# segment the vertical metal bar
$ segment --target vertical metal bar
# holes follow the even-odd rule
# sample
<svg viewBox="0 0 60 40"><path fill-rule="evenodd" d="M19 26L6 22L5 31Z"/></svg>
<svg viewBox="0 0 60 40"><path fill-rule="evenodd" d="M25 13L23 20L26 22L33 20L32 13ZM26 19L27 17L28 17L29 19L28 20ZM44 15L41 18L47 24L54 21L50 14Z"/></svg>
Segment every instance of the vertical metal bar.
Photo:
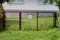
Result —
<svg viewBox="0 0 60 40"><path fill-rule="evenodd" d="M57 13L55 11L53 14L53 28L56 27L57 27Z"/></svg>
<svg viewBox="0 0 60 40"><path fill-rule="evenodd" d="M21 12L19 12L19 30L21 30Z"/></svg>
<svg viewBox="0 0 60 40"><path fill-rule="evenodd" d="M38 30L38 11L37 13L37 32Z"/></svg>
<svg viewBox="0 0 60 40"><path fill-rule="evenodd" d="M6 14L5 16L6 12L4 10L3 13L1 14L3 14L2 18L2 22L3 30L5 30L6 26Z"/></svg>

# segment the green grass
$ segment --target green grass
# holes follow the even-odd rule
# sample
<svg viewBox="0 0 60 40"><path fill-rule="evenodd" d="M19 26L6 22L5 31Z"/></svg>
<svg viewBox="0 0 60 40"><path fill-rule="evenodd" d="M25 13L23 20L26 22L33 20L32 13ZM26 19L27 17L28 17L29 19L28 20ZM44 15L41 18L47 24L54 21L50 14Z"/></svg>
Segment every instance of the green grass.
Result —
<svg viewBox="0 0 60 40"><path fill-rule="evenodd" d="M59 31L56 27L55 29L52 29L44 31L24 31L12 30L7 30L3 32L0 33L0 40L60 40L60 29Z"/></svg>
<svg viewBox="0 0 60 40"><path fill-rule="evenodd" d="M39 30L47 30L53 28L53 17L45 17L43 18L38 18L38 26ZM37 28L37 18L35 18L29 19L25 18L23 19L22 20L22 24L21 22L22 26L22 30L36 30ZM19 29L19 19L15 19L11 18L12 19L6 19L7 21L6 22L6 26L7 24L8 29L12 29L17 30Z"/></svg>
<svg viewBox="0 0 60 40"><path fill-rule="evenodd" d="M18 20L20 19L16 19L10 18L12 19L6 19L7 21L6 22L7 30L4 31L0 33L0 40L60 40L60 29L56 28L53 28L52 24L53 26L53 18L51 17L47 17L45 18L39 18L38 27L39 25L39 31L36 31L36 20L37 22L36 18L30 19L22 19L22 30L19 30L19 21ZM60 25L60 17L58 17L59 19L58 20Z"/></svg>
<svg viewBox="0 0 60 40"><path fill-rule="evenodd" d="M42 18L38 18L38 29L41 30L46 30L54 28L53 27L53 17L46 17ZM22 30L29 30L27 31L32 30L36 30L37 28L37 18L35 18L29 19L25 18L23 19L22 20ZM5 20L7 20L6 23L7 29L9 29L18 30L19 28L19 19L15 18L11 18L9 19L9 18ZM60 17L58 17L58 21L57 24L59 22L58 26L59 24L60 26Z"/></svg>

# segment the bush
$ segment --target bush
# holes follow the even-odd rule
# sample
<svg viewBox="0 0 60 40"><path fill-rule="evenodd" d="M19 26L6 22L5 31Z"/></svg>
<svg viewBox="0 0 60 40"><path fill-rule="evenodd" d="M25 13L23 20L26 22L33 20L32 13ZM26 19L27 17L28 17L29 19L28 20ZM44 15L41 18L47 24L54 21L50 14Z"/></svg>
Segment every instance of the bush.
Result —
<svg viewBox="0 0 60 40"><path fill-rule="evenodd" d="M4 30L3 29L2 24L2 16L3 8L1 4L0 5L0 31Z"/></svg>

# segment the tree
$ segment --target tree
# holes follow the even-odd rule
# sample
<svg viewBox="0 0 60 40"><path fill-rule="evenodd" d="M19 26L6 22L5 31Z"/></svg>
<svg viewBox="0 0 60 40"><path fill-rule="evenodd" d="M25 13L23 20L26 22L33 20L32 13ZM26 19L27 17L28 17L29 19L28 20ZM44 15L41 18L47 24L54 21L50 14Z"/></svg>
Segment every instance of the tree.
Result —
<svg viewBox="0 0 60 40"><path fill-rule="evenodd" d="M46 3L51 4L53 4L55 1L60 10L60 0L46 0L42 3L48 4Z"/></svg>
<svg viewBox="0 0 60 40"><path fill-rule="evenodd" d="M57 4L57 5L59 8L60 10L60 0L55 0Z"/></svg>
<svg viewBox="0 0 60 40"><path fill-rule="evenodd" d="M7 2L9 2L9 0L0 0L0 4L1 4L6 1Z"/></svg>
<svg viewBox="0 0 60 40"><path fill-rule="evenodd" d="M2 20L3 16L2 12L3 14L3 10L2 3L6 1L9 2L9 0L0 0L0 31L2 31L6 28L4 26L3 28L4 20Z"/></svg>
<svg viewBox="0 0 60 40"><path fill-rule="evenodd" d="M4 3L3 2L3 0L0 0L0 4Z"/></svg>

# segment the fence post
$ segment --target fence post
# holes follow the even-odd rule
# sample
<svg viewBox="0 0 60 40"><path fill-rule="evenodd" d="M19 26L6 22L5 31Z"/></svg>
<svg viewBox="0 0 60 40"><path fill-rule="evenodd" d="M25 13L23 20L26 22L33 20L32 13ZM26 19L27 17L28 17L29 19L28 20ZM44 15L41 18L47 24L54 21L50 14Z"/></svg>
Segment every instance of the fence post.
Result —
<svg viewBox="0 0 60 40"><path fill-rule="evenodd" d="M53 28L56 27L57 27L57 13L55 11L53 14Z"/></svg>
<svg viewBox="0 0 60 40"><path fill-rule="evenodd" d="M21 30L21 12L19 12L19 30Z"/></svg>
<svg viewBox="0 0 60 40"><path fill-rule="evenodd" d="M37 32L38 30L38 11L37 13Z"/></svg>

